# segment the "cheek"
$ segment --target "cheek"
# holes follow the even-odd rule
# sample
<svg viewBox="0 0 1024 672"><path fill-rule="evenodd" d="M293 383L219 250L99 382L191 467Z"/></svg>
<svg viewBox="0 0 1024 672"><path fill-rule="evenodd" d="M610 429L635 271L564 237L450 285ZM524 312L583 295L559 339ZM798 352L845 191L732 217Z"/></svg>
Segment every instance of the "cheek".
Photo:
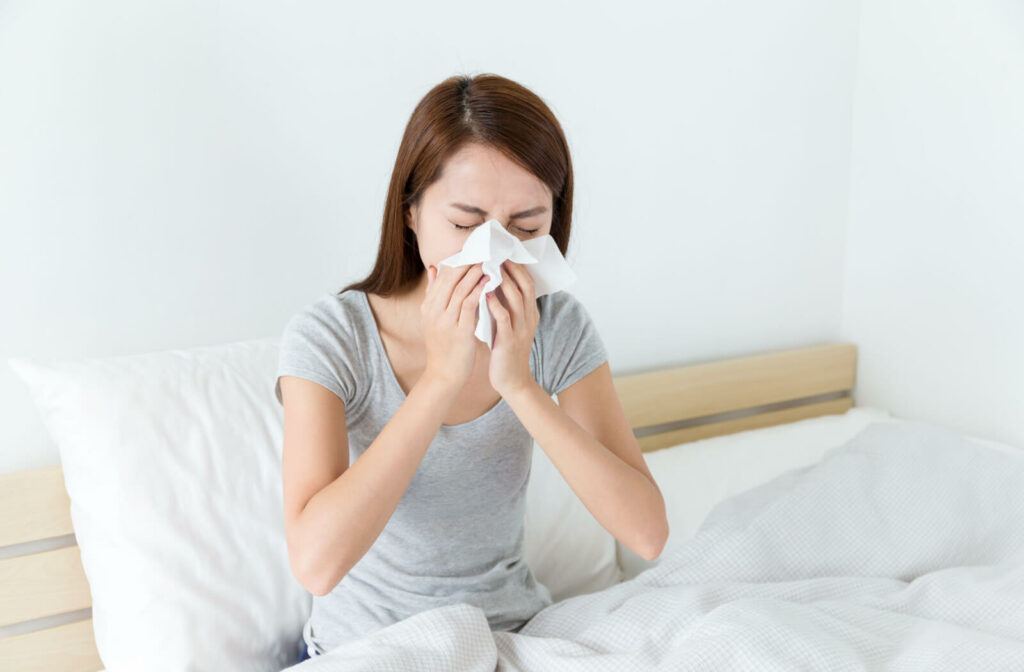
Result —
<svg viewBox="0 0 1024 672"><path fill-rule="evenodd" d="M465 244L468 235L457 231L454 231L439 238L433 249L434 250L437 261L443 260L460 252Z"/></svg>

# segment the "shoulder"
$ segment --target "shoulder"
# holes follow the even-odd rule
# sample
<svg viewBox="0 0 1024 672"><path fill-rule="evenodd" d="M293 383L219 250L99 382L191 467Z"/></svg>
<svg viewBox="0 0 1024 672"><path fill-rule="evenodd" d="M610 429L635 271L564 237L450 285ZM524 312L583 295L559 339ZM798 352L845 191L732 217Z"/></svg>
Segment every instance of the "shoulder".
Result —
<svg viewBox="0 0 1024 672"><path fill-rule="evenodd" d="M537 331L537 339L539 346L539 382L549 394L557 394L607 360L608 356L602 339L589 313L581 301L570 293L563 290L537 298L540 316Z"/></svg>
<svg viewBox="0 0 1024 672"><path fill-rule="evenodd" d="M292 375L312 380L335 392L345 402L348 410L355 409L365 393L363 368L366 364L365 330L361 328L362 310L357 302L365 299L353 290L340 293L325 293L303 306L288 319L279 343L277 376ZM276 386L276 394L281 402L280 382Z"/></svg>
<svg viewBox="0 0 1024 672"><path fill-rule="evenodd" d="M562 290L542 296L538 298L538 306L539 316L538 329L546 332L553 331L560 331L568 326L581 325L590 320L590 316L582 302L574 295L565 290Z"/></svg>
<svg viewBox="0 0 1024 672"><path fill-rule="evenodd" d="M290 317L285 330L286 334L296 333L306 336L319 336L323 338L337 338L346 337L351 338L357 334L361 315L360 307L356 302L364 299L354 291L350 290L340 293L325 293L303 306Z"/></svg>
<svg viewBox="0 0 1024 672"><path fill-rule="evenodd" d="M279 348L281 361L309 369L316 367L346 368L355 371L366 365L366 354L371 350L363 306L358 302L365 301L364 296L354 291L350 290L340 293L325 293L303 306L290 317L283 331Z"/></svg>

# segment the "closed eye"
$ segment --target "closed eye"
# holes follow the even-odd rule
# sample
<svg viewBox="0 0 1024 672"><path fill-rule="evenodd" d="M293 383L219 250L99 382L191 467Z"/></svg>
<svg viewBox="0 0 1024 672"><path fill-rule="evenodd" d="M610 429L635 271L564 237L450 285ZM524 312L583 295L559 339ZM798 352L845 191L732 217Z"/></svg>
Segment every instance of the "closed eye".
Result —
<svg viewBox="0 0 1024 672"><path fill-rule="evenodd" d="M462 230L470 230L475 228L480 225L468 226L461 226L452 222L451 222L455 228ZM533 234L539 231L541 229L537 228L532 230L520 229L520 230L527 234Z"/></svg>

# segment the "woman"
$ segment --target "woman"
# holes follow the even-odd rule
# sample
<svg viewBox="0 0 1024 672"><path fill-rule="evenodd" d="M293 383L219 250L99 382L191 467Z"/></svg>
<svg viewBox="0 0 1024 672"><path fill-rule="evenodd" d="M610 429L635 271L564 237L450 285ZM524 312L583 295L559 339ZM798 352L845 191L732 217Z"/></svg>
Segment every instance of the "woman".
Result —
<svg viewBox="0 0 1024 672"><path fill-rule="evenodd" d="M294 575L315 597L303 634L304 656L315 655L431 608L464 601L482 608L493 630L517 631L553 599L544 585L537 582L523 557L524 503L534 440L544 450L588 509L607 530L644 558L657 558L668 534L664 504L615 393L604 345L583 305L565 290L535 298L532 278L521 264L505 262L500 286L484 296L482 265L438 266L439 261L459 251L473 228L493 218L522 240L551 234L564 256L570 233L573 179L567 144L558 121L539 97L506 77L487 75L451 77L430 90L414 110L401 143L389 189L376 265L366 279L320 298L291 317L281 340L276 395L284 407L283 490L288 553ZM498 325L491 350L474 335L480 300L486 301Z"/></svg>

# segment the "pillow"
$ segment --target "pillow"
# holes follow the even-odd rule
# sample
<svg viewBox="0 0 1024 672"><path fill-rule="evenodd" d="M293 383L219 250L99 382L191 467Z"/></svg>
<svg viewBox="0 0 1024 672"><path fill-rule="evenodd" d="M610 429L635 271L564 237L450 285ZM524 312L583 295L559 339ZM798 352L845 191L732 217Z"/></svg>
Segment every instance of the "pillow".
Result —
<svg viewBox="0 0 1024 672"><path fill-rule="evenodd" d="M285 543L281 486L283 410L274 395L279 337L211 346L109 358L43 362L24 358L9 359L10 368L24 381L59 452L71 505L71 518L92 596L93 623L98 651L108 669L224 669L277 670L294 662L296 644L310 612L312 596L292 576ZM592 517L541 448L535 444L525 512L524 553L535 576L557 600L613 585L621 579L614 538Z"/></svg>
<svg viewBox="0 0 1024 672"><path fill-rule="evenodd" d="M276 671L295 662L297 642L311 607L311 596L292 576L285 543L280 468L283 416L273 392L278 340L264 340L112 358L41 362L22 358L9 360L12 369L27 384L46 427L58 447L83 568L90 585L96 646L106 668L115 670L167 670L206 669Z"/></svg>
<svg viewBox="0 0 1024 672"><path fill-rule="evenodd" d="M530 476L527 488L525 510L524 553L536 579L548 588L555 602L574 596L597 591L619 583L623 577L616 553L616 539L600 525L571 488L540 446L534 442Z"/></svg>
<svg viewBox="0 0 1024 672"><path fill-rule="evenodd" d="M787 471L815 463L831 448L843 444L869 424L891 418L887 411L865 407L855 407L842 414L834 414L684 443L644 454L645 460L664 497L669 525L669 537L661 554L653 561L647 561L616 540L616 549L624 580L632 579L647 568L654 566L677 546L694 535L709 512L721 501L769 480Z"/></svg>

